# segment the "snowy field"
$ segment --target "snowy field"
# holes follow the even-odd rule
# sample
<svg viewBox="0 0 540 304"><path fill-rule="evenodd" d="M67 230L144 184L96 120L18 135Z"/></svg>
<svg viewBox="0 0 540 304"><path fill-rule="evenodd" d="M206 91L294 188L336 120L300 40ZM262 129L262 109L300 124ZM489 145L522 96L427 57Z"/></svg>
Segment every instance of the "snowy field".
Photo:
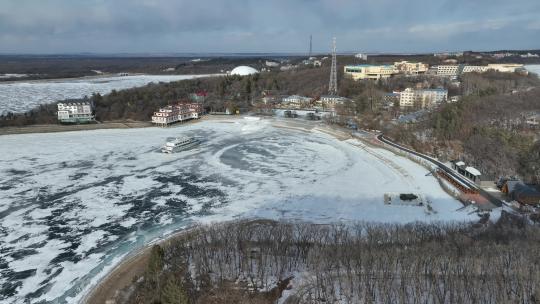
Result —
<svg viewBox="0 0 540 304"><path fill-rule="evenodd" d="M190 225L193 221L208 222L247 217L263 217L279 219L299 219L322 223L341 221L411 222L416 221L477 220L477 215L458 210L462 205L447 195L425 168L385 150L368 148L355 140L340 141L315 130L308 132L274 127L272 120L254 121L240 119L221 122L211 121L165 129L155 128L111 130L0 136L0 303L76 303L99 279L128 253L166 235ZM171 155L160 154L157 149L169 137L180 134L197 136L203 141L198 148ZM425 206L384 205L384 193L417 193L426 202L431 201L432 211Z"/></svg>
<svg viewBox="0 0 540 304"><path fill-rule="evenodd" d="M85 96L90 96L94 93L107 94L113 90L119 90L143 86L149 83L168 82L181 80L205 76L175 75L135 75L133 76L122 76L72 79L41 81L25 81L6 83L0 83L0 115L9 112L25 112L41 104L51 103L61 100L72 98L81 98Z"/></svg>

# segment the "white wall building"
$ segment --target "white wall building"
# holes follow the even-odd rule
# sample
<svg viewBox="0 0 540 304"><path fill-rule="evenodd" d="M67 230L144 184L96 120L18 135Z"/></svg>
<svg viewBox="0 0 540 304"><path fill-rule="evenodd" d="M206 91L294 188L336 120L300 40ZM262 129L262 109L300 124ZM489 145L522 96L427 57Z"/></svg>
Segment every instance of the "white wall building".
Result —
<svg viewBox="0 0 540 304"><path fill-rule="evenodd" d="M414 89L408 88L403 91L399 93L399 101L400 107L416 107L423 108L430 107L434 105L439 104L446 101L448 97L448 91L443 89L420 89L416 90Z"/></svg>
<svg viewBox="0 0 540 304"><path fill-rule="evenodd" d="M94 116L92 112L92 106L90 102L62 102L57 104L57 117L60 122L69 123L74 123L89 122L94 120Z"/></svg>
<svg viewBox="0 0 540 304"><path fill-rule="evenodd" d="M488 70L488 66L475 66L467 65L463 67L462 73L471 73L469 72L483 73L487 71Z"/></svg>
<svg viewBox="0 0 540 304"><path fill-rule="evenodd" d="M435 68L437 69L436 72L437 76L453 77L457 77L459 74L459 70L460 66L458 65L440 65Z"/></svg>
<svg viewBox="0 0 540 304"><path fill-rule="evenodd" d="M301 108L307 106L309 106L313 100L314 99L309 97L297 95L292 95L282 99L282 104L292 108Z"/></svg>
<svg viewBox="0 0 540 304"><path fill-rule="evenodd" d="M346 76L351 78L354 80L368 79L375 80L388 78L398 73L398 72L393 65L377 65L364 64L360 65L346 65L344 68L344 72Z"/></svg>

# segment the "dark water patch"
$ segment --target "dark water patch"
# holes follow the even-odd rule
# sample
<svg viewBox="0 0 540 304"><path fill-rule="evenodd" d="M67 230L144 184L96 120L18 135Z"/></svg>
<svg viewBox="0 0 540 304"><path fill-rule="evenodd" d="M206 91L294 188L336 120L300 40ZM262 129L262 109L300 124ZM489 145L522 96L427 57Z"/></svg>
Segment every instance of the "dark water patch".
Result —
<svg viewBox="0 0 540 304"><path fill-rule="evenodd" d="M135 230L134 228L125 227L120 224L116 223L111 223L113 224L105 224L100 226L99 229L102 230L106 231L109 235L122 236L127 234ZM116 240L112 241L111 242L111 243L116 242L118 241Z"/></svg>
<svg viewBox="0 0 540 304"><path fill-rule="evenodd" d="M44 247L48 242L46 241L41 241L43 242L38 242L30 245L28 246L27 247L27 248L31 248L35 249Z"/></svg>
<svg viewBox="0 0 540 304"><path fill-rule="evenodd" d="M32 249L24 248L26 249L21 249L14 252L10 255L10 256L16 260L22 259L23 258L27 256L33 255L38 253L36 250Z"/></svg>
<svg viewBox="0 0 540 304"><path fill-rule="evenodd" d="M5 172L11 175L16 175L20 176L21 175L25 175L31 172L29 172L29 171L13 169L7 169L9 170L5 170Z"/></svg>
<svg viewBox="0 0 540 304"><path fill-rule="evenodd" d="M5 300L16 295L18 289L22 286L22 282L20 281L12 281L10 280L0 286L0 300ZM4 273L2 273L2 276L4 276Z"/></svg>
<svg viewBox="0 0 540 304"><path fill-rule="evenodd" d="M167 198L165 205L168 206L168 209L175 212L172 213L177 214L185 214L189 211L190 207L184 200L183 200L172 198L168 199Z"/></svg>
<svg viewBox="0 0 540 304"><path fill-rule="evenodd" d="M74 253L72 250L68 250L62 253L61 253L51 260L49 264L52 265L56 265L62 262L71 262L76 263L80 261L81 261L82 257L78 254Z"/></svg>
<svg viewBox="0 0 540 304"><path fill-rule="evenodd" d="M0 254L5 255L11 253L15 248L16 247L11 247L3 245L5 246L1 247L0 248Z"/></svg>
<svg viewBox="0 0 540 304"><path fill-rule="evenodd" d="M3 191L9 190L15 187L15 185L14 184L10 184L4 183L5 184L0 185L0 190Z"/></svg>
<svg viewBox="0 0 540 304"><path fill-rule="evenodd" d="M78 180L88 175L88 173L84 172L78 172L80 173L76 173L70 176L69 177L70 180Z"/></svg>
<svg viewBox="0 0 540 304"><path fill-rule="evenodd" d="M21 236L20 237L13 240L8 243L11 243L12 244L28 240L29 238L30 240L31 235L29 234L25 234Z"/></svg>
<svg viewBox="0 0 540 304"><path fill-rule="evenodd" d="M52 279L56 277L62 272L64 268L63 267L59 267L54 269L56 270L53 272L51 268L49 268L44 271L48 276L48 277L41 282L40 281L40 285L48 284Z"/></svg>
<svg viewBox="0 0 540 304"><path fill-rule="evenodd" d="M26 301L30 303L31 299L37 298L43 295L50 290L53 284L47 284L37 289L36 291L28 293L25 297ZM46 301L41 301L41 303L44 303ZM39 284L42 285L44 284Z"/></svg>
<svg viewBox="0 0 540 304"><path fill-rule="evenodd" d="M26 270L18 272L14 272L10 275L7 277L11 280L23 280L30 277L35 275L37 270L38 269L30 269Z"/></svg>

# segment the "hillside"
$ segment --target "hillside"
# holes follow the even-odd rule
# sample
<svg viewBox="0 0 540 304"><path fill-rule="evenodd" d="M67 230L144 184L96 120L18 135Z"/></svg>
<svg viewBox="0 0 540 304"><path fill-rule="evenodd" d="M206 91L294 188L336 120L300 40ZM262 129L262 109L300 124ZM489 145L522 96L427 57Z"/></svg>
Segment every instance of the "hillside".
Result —
<svg viewBox="0 0 540 304"><path fill-rule="evenodd" d="M359 303L363 302L414 303L422 302L445 303L460 303L485 302L508 303L519 301L535 303L539 295L537 252L539 229L504 213L497 225L436 225L412 224L404 226L390 225L358 224L351 226L263 221L231 222L218 225L199 227L161 245L154 245L150 252L145 271L141 276L132 278L132 285L116 295L117 303L274 303L279 299L281 303Z"/></svg>

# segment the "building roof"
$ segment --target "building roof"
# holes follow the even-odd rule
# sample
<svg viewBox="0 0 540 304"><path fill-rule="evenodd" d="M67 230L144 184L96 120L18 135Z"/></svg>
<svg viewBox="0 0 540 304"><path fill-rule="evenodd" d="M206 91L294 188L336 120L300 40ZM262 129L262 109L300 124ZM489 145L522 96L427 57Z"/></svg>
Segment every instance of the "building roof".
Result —
<svg viewBox="0 0 540 304"><path fill-rule="evenodd" d="M447 92L447 90L445 89L440 88L436 88L434 89L423 89L423 91L428 91L443 92Z"/></svg>
<svg viewBox="0 0 540 304"><path fill-rule="evenodd" d="M519 197L523 198L523 196L532 197L539 197L540 199L540 192L535 189L534 188L527 185L520 181L519 182L515 184L511 192L509 187L509 192L513 198L519 198Z"/></svg>
<svg viewBox="0 0 540 304"><path fill-rule="evenodd" d="M251 67L247 66L239 66L235 68L230 72L231 75L248 76L246 75L258 74L259 72L259 71Z"/></svg>
<svg viewBox="0 0 540 304"><path fill-rule="evenodd" d="M466 164L462 161L459 161L455 163L457 167L458 166L463 166Z"/></svg>
<svg viewBox="0 0 540 304"><path fill-rule="evenodd" d="M474 176L481 176L481 172L475 168L468 166L470 167L466 167L465 170L466 171L473 175Z"/></svg>
<svg viewBox="0 0 540 304"><path fill-rule="evenodd" d="M383 64L378 65L370 64L359 64L355 65L346 65L346 67L380 67L378 66L387 67L392 67L393 69L393 65Z"/></svg>

